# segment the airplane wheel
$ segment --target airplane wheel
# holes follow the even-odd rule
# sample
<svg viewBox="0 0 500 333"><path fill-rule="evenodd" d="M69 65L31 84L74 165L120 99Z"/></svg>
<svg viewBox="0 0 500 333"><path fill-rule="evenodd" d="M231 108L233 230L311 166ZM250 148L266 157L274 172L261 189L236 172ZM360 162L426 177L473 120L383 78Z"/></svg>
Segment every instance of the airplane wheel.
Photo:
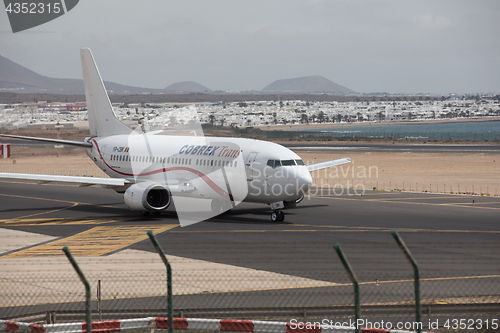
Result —
<svg viewBox="0 0 500 333"><path fill-rule="evenodd" d="M154 211L153 216L160 216L161 214L161 212L155 212Z"/></svg>
<svg viewBox="0 0 500 333"><path fill-rule="evenodd" d="M141 215L144 216L145 216L145 217L150 215L150 212L148 211L141 211Z"/></svg>
<svg viewBox="0 0 500 333"><path fill-rule="evenodd" d="M279 217L278 221L280 222L284 221L285 215L283 211L278 211L278 215Z"/></svg>
<svg viewBox="0 0 500 333"><path fill-rule="evenodd" d="M272 222L278 222L279 220L279 212L275 211L273 213L272 211L271 218Z"/></svg>

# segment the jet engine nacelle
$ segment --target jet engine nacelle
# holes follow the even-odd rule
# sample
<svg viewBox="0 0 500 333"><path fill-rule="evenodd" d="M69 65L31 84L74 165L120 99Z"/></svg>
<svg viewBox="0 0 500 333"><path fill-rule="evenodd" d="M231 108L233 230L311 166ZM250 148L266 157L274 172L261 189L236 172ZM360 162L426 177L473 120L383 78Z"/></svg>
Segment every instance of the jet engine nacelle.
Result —
<svg viewBox="0 0 500 333"><path fill-rule="evenodd" d="M140 211L161 212L169 207L171 200L171 195L168 189L161 184L149 182L135 183L127 189L124 194L124 199L125 203L131 210Z"/></svg>

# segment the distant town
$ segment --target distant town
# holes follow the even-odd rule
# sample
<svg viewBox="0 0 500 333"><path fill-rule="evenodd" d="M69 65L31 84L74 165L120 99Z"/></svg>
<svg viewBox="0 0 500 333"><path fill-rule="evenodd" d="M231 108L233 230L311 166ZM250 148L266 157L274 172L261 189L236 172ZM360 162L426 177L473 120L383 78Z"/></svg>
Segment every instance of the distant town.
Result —
<svg viewBox="0 0 500 333"><path fill-rule="evenodd" d="M179 126L200 123L210 124L214 126L242 127L273 126L301 124L338 123L387 122L412 121L500 116L500 104L497 96L489 95L480 96L450 95L435 99L411 96L400 96L392 100L373 100L338 102L340 101L311 101L280 99L274 100L227 102L212 102L188 104L172 103L112 103L117 117L129 125L140 124L147 130L161 130ZM30 103L0 104L0 125L3 131L23 129L53 129L58 122L65 128L88 128L86 102L76 102L70 103L39 101Z"/></svg>

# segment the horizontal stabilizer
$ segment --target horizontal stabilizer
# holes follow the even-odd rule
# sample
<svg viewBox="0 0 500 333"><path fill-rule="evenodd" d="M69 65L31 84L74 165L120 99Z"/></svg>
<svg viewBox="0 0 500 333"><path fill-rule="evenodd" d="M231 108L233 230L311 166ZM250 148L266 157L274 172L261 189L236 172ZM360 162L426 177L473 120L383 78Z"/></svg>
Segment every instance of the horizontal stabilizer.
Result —
<svg viewBox="0 0 500 333"><path fill-rule="evenodd" d="M92 146L92 144L88 142L75 141L45 138L21 136L14 135L0 134L0 137L6 137L19 139L28 140L38 141L45 142L61 144L77 146L89 148L93 147Z"/></svg>
<svg viewBox="0 0 500 333"><path fill-rule="evenodd" d="M307 165L308 171L310 172L327 168L335 166L344 164L349 163L351 162L350 158L341 158L339 159L331 160L327 161L310 164Z"/></svg>

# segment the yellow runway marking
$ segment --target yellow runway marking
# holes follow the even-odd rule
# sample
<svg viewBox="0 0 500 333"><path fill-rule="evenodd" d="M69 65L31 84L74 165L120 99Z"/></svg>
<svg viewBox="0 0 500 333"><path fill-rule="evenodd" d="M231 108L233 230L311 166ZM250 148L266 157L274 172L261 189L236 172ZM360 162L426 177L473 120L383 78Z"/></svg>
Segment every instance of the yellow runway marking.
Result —
<svg viewBox="0 0 500 333"><path fill-rule="evenodd" d="M339 287L352 286L352 283L346 283L326 282L325 280L325 284L310 286L277 287L263 288L245 289L239 290L221 291L201 292L187 293L183 295L189 294L193 295L198 294L221 294L235 292L263 291L281 290L296 289L315 289L329 287ZM500 275L486 275L484 276L473 276L455 277L433 278L425 278L419 280L421 281L442 281L461 280L482 279L495 278L499 278ZM386 284L401 283L414 282L414 279L402 279L398 280L384 280L363 282L359 282L360 285L369 285Z"/></svg>
<svg viewBox="0 0 500 333"><path fill-rule="evenodd" d="M388 201L407 200L423 200L442 199L455 199L454 197L444 196L430 196L428 197L417 197L411 198L413 197L397 198L384 198L380 199L372 198L365 198L362 200L374 201L383 200Z"/></svg>
<svg viewBox="0 0 500 333"><path fill-rule="evenodd" d="M0 196L4 196L11 197L36 200L48 201L66 203L74 205L82 205L93 206L109 208L120 209L126 209L128 208L116 207L117 206L104 205L94 204L82 202L70 201L65 200L53 199L46 198L34 197L15 195L5 194L0 193ZM71 208L69 207L65 207L67 208L62 208L64 209ZM48 213L53 211L48 211L50 212L45 212L43 213Z"/></svg>
<svg viewBox="0 0 500 333"><path fill-rule="evenodd" d="M99 226L72 236L22 250L5 255L1 258L10 258L63 255L62 248L67 245L74 256L101 256L118 250L148 238L146 231L151 230L156 234L169 230L178 226L178 224L169 224L165 225L151 225L129 226Z"/></svg>
<svg viewBox="0 0 500 333"><path fill-rule="evenodd" d="M384 228L362 227L334 226L310 226L317 228L336 228L334 229L296 229L290 230L286 229L274 230L205 230L201 231L183 230L172 231L172 233L288 233L298 233L296 232L305 233L330 232L334 233L345 232L389 232L395 228ZM398 232L417 233L425 232L432 233L471 233L500 234L500 231L490 230L485 231L469 230L441 230L409 228L396 228Z"/></svg>
<svg viewBox="0 0 500 333"><path fill-rule="evenodd" d="M11 219L0 220L0 228L2 225L7 226L16 226L39 225L83 225L102 224L109 223L132 220L137 219L134 217L116 217L114 218L106 217L104 218L85 219L79 218L37 218L27 219L23 218L21 219L17 218Z"/></svg>
<svg viewBox="0 0 500 333"><path fill-rule="evenodd" d="M51 211L36 213L24 216L17 218L18 219L25 219L25 218L34 216L47 214L56 212L64 210L78 206L78 203L74 203L73 205L57 209L51 210Z"/></svg>
<svg viewBox="0 0 500 333"><path fill-rule="evenodd" d="M347 198L339 196L316 196L319 198L329 199L346 200L366 201L375 202L399 203L405 204L424 205L446 206L455 207L473 208L480 209L487 209L500 210L500 207L487 207L483 206L481 207L473 206L472 203L465 202L457 203L428 203L422 202L402 201L405 200L411 200L411 198L403 198L391 200L392 199L362 199L358 196L351 198ZM428 198L431 199L433 198Z"/></svg>
<svg viewBox="0 0 500 333"><path fill-rule="evenodd" d="M54 199L43 198L37 197L33 197L16 195L4 194L0 193L1 196L5 196L12 197L28 199L40 200L57 202L68 203L73 204L77 202L64 200Z"/></svg>

